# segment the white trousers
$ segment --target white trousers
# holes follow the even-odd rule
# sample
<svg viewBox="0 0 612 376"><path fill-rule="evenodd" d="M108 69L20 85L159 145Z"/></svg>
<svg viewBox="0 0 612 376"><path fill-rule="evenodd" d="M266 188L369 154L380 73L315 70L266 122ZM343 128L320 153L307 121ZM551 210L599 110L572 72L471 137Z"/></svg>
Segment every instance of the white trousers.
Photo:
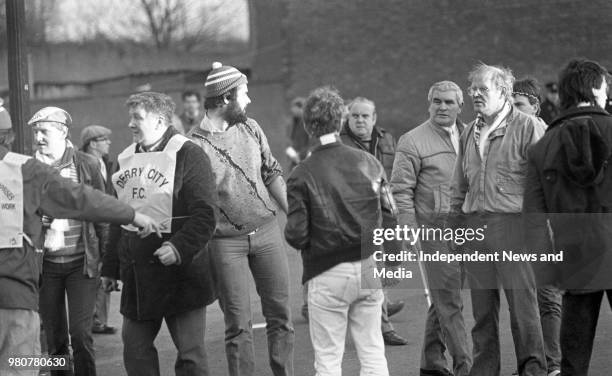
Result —
<svg viewBox="0 0 612 376"><path fill-rule="evenodd" d="M311 339L315 354L315 366L316 376L342 376L341 364L345 346L346 333L348 328L354 341L361 367L360 376L389 376L381 327L381 309L384 296L379 280L374 280L375 263L371 257L365 260L339 264L308 281L309 326Z"/></svg>

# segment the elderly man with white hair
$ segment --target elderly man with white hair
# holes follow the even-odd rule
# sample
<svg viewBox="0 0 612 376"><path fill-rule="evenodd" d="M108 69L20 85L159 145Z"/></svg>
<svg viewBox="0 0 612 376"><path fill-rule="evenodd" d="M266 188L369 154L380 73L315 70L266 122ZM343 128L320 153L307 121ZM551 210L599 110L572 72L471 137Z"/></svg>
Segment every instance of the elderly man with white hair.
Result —
<svg viewBox="0 0 612 376"><path fill-rule="evenodd" d="M514 109L512 105L512 97L514 77L509 69L480 63L469 75L470 85L468 93L472 100L477 117L466 129L462 135L451 186L450 211L449 223L456 229L481 229L484 233L484 239L465 242L462 247L465 252L478 251L482 253L509 251L519 252L524 249L521 216L528 147L536 142L544 133L544 126L534 118ZM473 365L470 376L500 375L499 314L500 294L499 285L504 289L509 309L519 375L546 375L546 362L536 297L536 287L531 265L523 261L515 262L502 261L500 256L500 261L482 262L466 262L465 266L471 291L472 303L475 325L472 331L473 345Z"/></svg>

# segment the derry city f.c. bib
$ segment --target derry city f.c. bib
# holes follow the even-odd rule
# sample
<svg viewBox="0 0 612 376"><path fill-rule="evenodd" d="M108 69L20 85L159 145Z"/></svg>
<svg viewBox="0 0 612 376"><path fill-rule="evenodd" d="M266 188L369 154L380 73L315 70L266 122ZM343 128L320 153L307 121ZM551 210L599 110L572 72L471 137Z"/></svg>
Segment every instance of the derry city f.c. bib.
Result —
<svg viewBox="0 0 612 376"><path fill-rule="evenodd" d="M2 176L0 183L0 249L5 248L19 248L23 246L23 206L24 202L23 189L23 179L21 167L30 157L10 152L0 161L0 176Z"/></svg>
<svg viewBox="0 0 612 376"><path fill-rule="evenodd" d="M171 233L172 204L176 161L176 155L188 138L178 134L171 137L163 151L136 153L136 144L132 144L118 156L119 169L111 178L119 200L130 205L134 209L139 212L148 215L160 224L162 233ZM132 225L124 225L124 229L137 232L137 228Z"/></svg>

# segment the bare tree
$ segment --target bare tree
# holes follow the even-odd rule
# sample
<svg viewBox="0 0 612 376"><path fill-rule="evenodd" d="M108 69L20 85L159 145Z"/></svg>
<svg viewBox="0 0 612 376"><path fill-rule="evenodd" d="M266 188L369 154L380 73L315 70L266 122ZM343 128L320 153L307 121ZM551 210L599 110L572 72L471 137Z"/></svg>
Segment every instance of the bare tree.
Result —
<svg viewBox="0 0 612 376"><path fill-rule="evenodd" d="M140 25L142 31L147 30L148 38L158 49L165 49L171 47L192 51L201 43L215 41L221 38L223 33L227 32L228 16L232 18L232 2L223 1L211 2L204 4L200 1L178 0L140 0L140 5L144 18L136 13L132 18L131 26ZM240 5L239 2L234 1L233 6ZM132 31L136 30L132 27Z"/></svg>
<svg viewBox="0 0 612 376"><path fill-rule="evenodd" d="M29 43L37 44L46 42L47 38L49 23L56 8L56 0L28 0L25 2L26 12L26 38ZM5 46L6 44L6 0L0 0L0 45Z"/></svg>
<svg viewBox="0 0 612 376"><path fill-rule="evenodd" d="M181 28L185 26L183 21L185 17L185 3L178 0L139 0L145 14L151 37L155 45L159 49L163 49L168 47L173 40L175 35Z"/></svg>

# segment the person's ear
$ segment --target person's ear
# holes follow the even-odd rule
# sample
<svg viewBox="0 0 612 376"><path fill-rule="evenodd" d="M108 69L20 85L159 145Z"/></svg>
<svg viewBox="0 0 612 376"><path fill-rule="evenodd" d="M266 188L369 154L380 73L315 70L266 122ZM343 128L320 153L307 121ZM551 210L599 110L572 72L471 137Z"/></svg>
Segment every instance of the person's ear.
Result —
<svg viewBox="0 0 612 376"><path fill-rule="evenodd" d="M377 120L377 115L375 111L372 116L372 121L373 125L375 125Z"/></svg>

